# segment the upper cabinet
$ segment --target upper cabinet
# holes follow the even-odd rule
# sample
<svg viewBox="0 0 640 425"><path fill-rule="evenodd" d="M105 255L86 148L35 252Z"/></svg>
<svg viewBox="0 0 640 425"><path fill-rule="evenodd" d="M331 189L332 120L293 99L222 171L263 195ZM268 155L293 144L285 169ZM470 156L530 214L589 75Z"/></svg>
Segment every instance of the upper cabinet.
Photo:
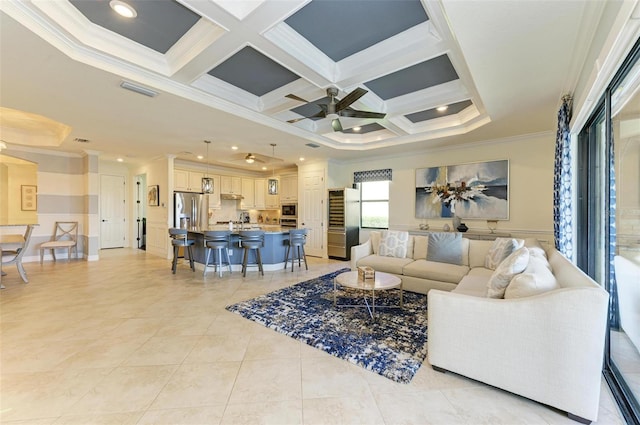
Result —
<svg viewBox="0 0 640 425"><path fill-rule="evenodd" d="M215 175L209 175L213 180L213 184L214 192L208 195L208 208L219 209L221 208L221 196L220 198L221 190L221 176Z"/></svg>
<svg viewBox="0 0 640 425"><path fill-rule="evenodd" d="M266 196L267 194L266 179L255 179L255 186L254 184L255 189L254 193L255 197L255 202L254 204L256 209L266 209Z"/></svg>
<svg viewBox="0 0 640 425"><path fill-rule="evenodd" d="M205 174L198 172L185 170L175 169L174 172L174 191L202 192L201 185L201 181Z"/></svg>
<svg viewBox="0 0 640 425"><path fill-rule="evenodd" d="M221 176L221 193L228 194L234 194L238 195L242 194L242 182L240 177Z"/></svg>
<svg viewBox="0 0 640 425"><path fill-rule="evenodd" d="M255 183L254 179L250 178L241 178L241 188L242 192L241 193L243 198L241 201L241 209L251 209L255 208Z"/></svg>
<svg viewBox="0 0 640 425"><path fill-rule="evenodd" d="M293 202L297 202L298 198L298 179L297 175L283 175L280 179L280 203Z"/></svg>

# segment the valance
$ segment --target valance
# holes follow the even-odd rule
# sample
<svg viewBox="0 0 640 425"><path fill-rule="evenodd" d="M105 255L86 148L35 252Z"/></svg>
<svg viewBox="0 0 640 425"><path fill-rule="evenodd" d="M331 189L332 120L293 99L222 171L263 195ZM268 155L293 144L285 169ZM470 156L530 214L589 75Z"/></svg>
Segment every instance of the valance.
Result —
<svg viewBox="0 0 640 425"><path fill-rule="evenodd" d="M370 182L379 181L392 181L392 169L379 169L381 170L376 170L362 171L354 172L354 183Z"/></svg>

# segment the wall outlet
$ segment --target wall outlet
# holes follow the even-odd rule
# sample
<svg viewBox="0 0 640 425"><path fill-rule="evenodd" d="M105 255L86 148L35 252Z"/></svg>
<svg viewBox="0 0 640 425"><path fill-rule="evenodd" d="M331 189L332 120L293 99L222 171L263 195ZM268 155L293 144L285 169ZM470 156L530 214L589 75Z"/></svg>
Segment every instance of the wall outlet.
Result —
<svg viewBox="0 0 640 425"><path fill-rule="evenodd" d="M231 249L228 250L228 255L231 256L233 255L233 250Z"/></svg>

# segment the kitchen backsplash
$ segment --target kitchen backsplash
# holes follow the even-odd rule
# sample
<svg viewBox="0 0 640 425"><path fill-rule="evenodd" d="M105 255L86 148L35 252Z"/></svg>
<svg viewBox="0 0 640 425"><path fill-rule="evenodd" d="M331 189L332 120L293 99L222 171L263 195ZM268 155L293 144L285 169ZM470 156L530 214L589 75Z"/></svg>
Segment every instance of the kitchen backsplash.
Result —
<svg viewBox="0 0 640 425"><path fill-rule="evenodd" d="M218 222L238 221L242 211L240 208L240 201L232 200L221 200L221 209L209 209L209 224L215 224ZM275 224L279 223L279 210L249 210L250 220L251 223L258 223L260 214L262 217L264 224Z"/></svg>

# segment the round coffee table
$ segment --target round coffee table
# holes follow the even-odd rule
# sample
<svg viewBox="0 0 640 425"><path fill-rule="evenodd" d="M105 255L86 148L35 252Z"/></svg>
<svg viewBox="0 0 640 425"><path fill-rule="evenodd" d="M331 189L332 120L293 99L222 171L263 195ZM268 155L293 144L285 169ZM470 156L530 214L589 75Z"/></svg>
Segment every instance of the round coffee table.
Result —
<svg viewBox="0 0 640 425"><path fill-rule="evenodd" d="M357 270L339 274L334 279L333 303L335 307L366 307L372 319L374 318L376 309L375 298L376 291L387 290L400 287L400 299L399 308L403 309L403 293L402 280L397 276L387 273L375 271L375 279L372 279L363 281L358 278ZM336 294L338 285L349 288L362 290L365 306L359 305L344 304L336 305ZM371 299L371 306L366 296L369 292ZM395 306L377 306L381 308L393 307L398 308Z"/></svg>

